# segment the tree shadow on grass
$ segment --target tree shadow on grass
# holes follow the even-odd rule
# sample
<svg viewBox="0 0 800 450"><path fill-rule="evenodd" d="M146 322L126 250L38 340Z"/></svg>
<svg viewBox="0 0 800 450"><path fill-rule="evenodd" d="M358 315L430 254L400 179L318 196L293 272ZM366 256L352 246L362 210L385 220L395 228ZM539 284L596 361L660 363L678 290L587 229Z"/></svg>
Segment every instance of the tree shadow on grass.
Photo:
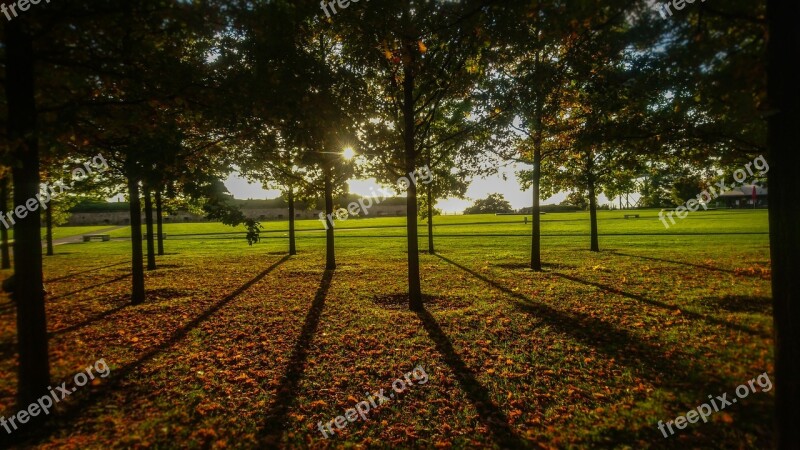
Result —
<svg viewBox="0 0 800 450"><path fill-rule="evenodd" d="M319 325L328 291L330 287L334 272L326 270L307 315L301 332L291 354L286 370L281 379L277 394L264 419L265 423L259 433L260 440L265 446L270 447L278 445L286 428L286 423L290 409L297 395L299 384L303 377L310 347Z"/></svg>
<svg viewBox="0 0 800 450"><path fill-rule="evenodd" d="M690 263L681 261L677 261L665 259L646 256L634 255L624 253L614 250L610 250L607 252L616 255L623 256L631 258L636 258L653 261L662 262L679 265L703 269L711 271L721 272L725 273L736 274L735 270L726 269L710 266Z"/></svg>
<svg viewBox="0 0 800 450"><path fill-rule="evenodd" d="M624 365L656 386L689 397L696 398L698 403L705 402L708 394L730 392L735 386L715 373L705 360L696 360L690 355L676 348L667 356L659 346L644 341L633 333L584 313L566 313L528 298L443 256L438 257L515 299L517 309L540 319L557 332L567 335ZM771 403L765 395L747 406L725 411L735 417L734 422L745 428L747 433L752 433L765 448L770 447L771 433L769 426L762 426L765 417L771 417ZM605 447L623 443L629 445L640 442L644 439L657 439L659 443L663 437L656 429L619 429L612 426L596 432ZM730 439L730 426L717 426L710 429L706 426L703 436L692 436L696 443L709 447L718 447L713 443ZM678 400L667 403L667 407L679 412L695 406ZM672 417L653 417L651 422L655 423L659 419L668 420ZM679 447L685 448L687 442L681 441ZM741 384L747 380L736 380Z"/></svg>
<svg viewBox="0 0 800 450"><path fill-rule="evenodd" d="M45 280L44 279L44 283L49 283L59 281L73 277L82 274L96 271L115 266L126 264L129 262L127 261L120 262L102 266L100 266L77 272L70 273L63 276L51 279Z"/></svg>
<svg viewBox="0 0 800 450"><path fill-rule="evenodd" d="M103 282L88 286L56 296L47 298L48 301L52 301L68 297L76 294L82 292L101 286L114 283L129 278L132 274L125 274L109 280Z"/></svg>
<svg viewBox="0 0 800 450"><path fill-rule="evenodd" d="M105 311L88 319L73 325L57 330L52 331L48 334L48 338L51 338L83 328L108 317L130 306L130 302Z"/></svg>
<svg viewBox="0 0 800 450"><path fill-rule="evenodd" d="M0 449L5 445L15 444L25 447L41 443L60 430L68 429L89 407L103 400L129 376L136 373L145 364L159 354L172 347L185 337L195 328L255 284L260 281L282 264L289 259L288 254L246 283L215 303L205 311L190 322L176 330L170 338L149 350L136 360L127 365L113 370L110 377L102 384L98 386L87 386L81 389L80 393L74 394L69 398L75 401L63 405L58 413L47 416L51 421L39 427L35 430L31 429L21 430L10 436L0 433Z"/></svg>
<svg viewBox="0 0 800 450"><path fill-rule="evenodd" d="M770 337L769 333L764 332L742 325L733 323L704 314L699 313L662 302L644 297L640 295L626 292L611 286L585 280L572 276L552 271L552 275L574 282L595 287L604 291L627 298L641 302L667 310L674 311L680 308L681 315L704 321L716 325L726 327L730 329L747 333L752 335L766 338Z"/></svg>
<svg viewBox="0 0 800 450"><path fill-rule="evenodd" d="M674 349L668 357L662 348L644 341L633 333L581 312L568 313L531 299L504 286L441 255L436 255L441 259L481 280L515 300L514 307L539 319L556 331L567 335L621 363L656 385L689 392L696 394L698 399L705 398L704 390L713 387L719 389L727 387L723 380L717 375L706 371L706 361L695 361L681 349Z"/></svg>
<svg viewBox="0 0 800 450"><path fill-rule="evenodd" d="M16 342L14 340L0 344L0 361L4 361L4 360L12 358L16 354L17 348Z"/></svg>
<svg viewBox="0 0 800 450"><path fill-rule="evenodd" d="M766 315L771 315L772 307L772 299L768 297L744 296L734 295L729 295L721 297L706 297L700 300L703 303L729 312L740 313L758 313Z"/></svg>
<svg viewBox="0 0 800 450"><path fill-rule="evenodd" d="M469 307L474 303L470 300L466 299L462 296L452 295L447 296L443 295L435 295L422 294L423 305L428 305L427 308L438 310L456 310ZM409 308L409 298L408 294L396 294L376 295L372 296L372 302L386 310L392 310L407 311Z"/></svg>
<svg viewBox="0 0 800 450"><path fill-rule="evenodd" d="M456 377L463 390L477 411L482 422L488 427L494 441L502 448L508 448L515 449L528 447L530 444L519 437L515 431L508 423L508 418L492 399L489 392L476 378L472 371L454 349L452 342L439 325L433 316L427 310L423 309L416 312L429 336L434 342L439 353L443 355L444 360Z"/></svg>
<svg viewBox="0 0 800 450"><path fill-rule="evenodd" d="M517 263L503 263L491 264L494 266L510 270L518 270L533 271L530 266L530 262L526 263L519 262ZM542 263L542 269L577 269L576 265L560 263Z"/></svg>

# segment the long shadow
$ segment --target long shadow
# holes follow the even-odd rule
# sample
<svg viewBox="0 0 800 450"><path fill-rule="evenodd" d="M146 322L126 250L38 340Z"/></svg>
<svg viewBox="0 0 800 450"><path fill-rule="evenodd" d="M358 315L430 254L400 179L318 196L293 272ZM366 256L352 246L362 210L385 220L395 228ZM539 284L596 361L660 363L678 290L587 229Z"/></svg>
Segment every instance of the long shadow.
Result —
<svg viewBox="0 0 800 450"><path fill-rule="evenodd" d="M15 342L6 342L1 344L0 345L0 360L4 360L9 359L15 355L17 351L17 346Z"/></svg>
<svg viewBox="0 0 800 450"><path fill-rule="evenodd" d="M57 330L53 331L48 334L48 339L62 334L68 333L87 326L91 324L99 321L104 319L109 316L114 314L130 306L130 304L126 304L119 306L103 312L93 317L76 324Z"/></svg>
<svg viewBox="0 0 800 450"><path fill-rule="evenodd" d="M582 279L561 273L555 272L550 272L550 274L570 281L590 286L627 298L638 301L667 310L674 311L680 307L648 298L639 295L623 291L614 287ZM686 316L704 321L716 325L725 327L760 337L769 338L771 334L742 325L733 323L707 315L682 308L680 310L682 316Z"/></svg>
<svg viewBox="0 0 800 450"><path fill-rule="evenodd" d="M452 342L439 325L435 319L427 310L424 309L416 312L429 336L434 342L438 351L444 356L444 360L458 379L460 385L477 411L482 422L488 427L494 441L502 448L516 449L530 447L529 443L520 438L509 424L508 418L493 401L489 392L476 378L472 371L454 349Z"/></svg>
<svg viewBox="0 0 800 450"><path fill-rule="evenodd" d="M608 252L615 255L623 256L631 258L637 258L647 260L670 263L672 264L698 268L703 269L710 271L714 271L733 274L737 273L733 270L725 269L704 265L696 264L685 262L652 257L628 254L612 250L609 250Z"/></svg>
<svg viewBox="0 0 800 450"><path fill-rule="evenodd" d="M125 279L131 276L131 274L125 274L112 279L99 283L69 292L62 294L58 296L52 297L47 298L48 301L52 301L68 297L72 295L92 289L101 286L114 283Z"/></svg>
<svg viewBox="0 0 800 450"><path fill-rule="evenodd" d="M319 325L326 298L335 272L326 270L307 315L301 332L291 354L286 370L281 379L280 386L275 399L267 411L264 424L259 433L260 440L266 446L278 445L282 435L286 428L289 411L297 395L299 384L304 375L309 350Z"/></svg>
<svg viewBox="0 0 800 450"><path fill-rule="evenodd" d="M655 384L689 392L696 395L698 399L705 398L704 392L709 389L715 389L723 393L729 386L718 375L708 371L704 361L696 361L683 350L675 348L670 356L666 356L663 349L658 346L642 341L641 337L629 331L615 327L614 325L581 312L567 313L531 299L445 257L437 254L439 258L497 289L515 300L515 308L539 319L557 332L567 335L628 367L644 378Z"/></svg>
<svg viewBox="0 0 800 450"><path fill-rule="evenodd" d="M107 268L130 263L128 261L123 261L121 262L97 267L88 269L83 271L75 272L59 277L51 279L45 280L44 279L44 283L54 282L70 278L74 276Z"/></svg>
<svg viewBox="0 0 800 450"><path fill-rule="evenodd" d="M107 398L107 393L113 390L129 376L160 353L175 345L199 325L289 259L288 254L266 269L251 280L217 302L199 316L180 328L165 342L152 348L136 360L125 366L113 370L110 377L100 386L89 389L83 388L80 393L87 392L82 396L74 395L74 401L68 404L63 404L58 414L52 414L47 418L51 421L35 430L19 430L9 437L0 432L0 448L7 443L20 445L24 443L23 447L35 445L45 440L54 433L67 428L81 416L81 412L93 405Z"/></svg>
<svg viewBox="0 0 800 450"><path fill-rule="evenodd" d="M712 305L720 309L731 312L748 313L758 313L769 316L772 309L772 297L763 297L735 295L727 295L722 297L705 297L701 299L704 303Z"/></svg>

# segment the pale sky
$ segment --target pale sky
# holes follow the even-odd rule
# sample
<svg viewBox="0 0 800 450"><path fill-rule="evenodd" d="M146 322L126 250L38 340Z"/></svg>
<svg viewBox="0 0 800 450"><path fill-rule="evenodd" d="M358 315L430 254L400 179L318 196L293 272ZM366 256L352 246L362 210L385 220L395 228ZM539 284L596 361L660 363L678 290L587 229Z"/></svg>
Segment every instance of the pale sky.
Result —
<svg viewBox="0 0 800 450"><path fill-rule="evenodd" d="M514 173L514 166L509 166L500 171L506 175L506 180L503 180L502 175L473 179L467 192L468 200L452 199L440 200L435 206L447 214L460 213L475 200L485 198L491 193L501 193L514 209L532 206L532 193L530 189L522 191ZM271 199L280 196L280 192L276 190L264 190L260 183L251 184L234 172L225 182L226 188L238 199ZM351 193L366 196L374 195L370 188L378 189L379 187L374 178L366 180L352 179L349 183ZM566 197L566 193L560 193L550 198L543 199L542 204L558 204ZM609 201L601 194L598 200L599 204L604 204Z"/></svg>

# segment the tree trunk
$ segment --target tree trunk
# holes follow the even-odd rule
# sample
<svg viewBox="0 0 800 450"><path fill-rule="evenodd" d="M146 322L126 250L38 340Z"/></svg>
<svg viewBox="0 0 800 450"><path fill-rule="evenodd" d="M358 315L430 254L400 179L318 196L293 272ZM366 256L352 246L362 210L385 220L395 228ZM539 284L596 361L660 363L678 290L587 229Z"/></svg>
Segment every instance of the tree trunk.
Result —
<svg viewBox="0 0 800 450"><path fill-rule="evenodd" d="M52 208L55 202L51 201L45 211L46 227L46 245L47 249L46 252L47 256L54 256L53 239L53 231L52 212Z"/></svg>
<svg viewBox="0 0 800 450"><path fill-rule="evenodd" d="M131 237L132 251L132 283L131 304L136 305L143 303L145 299L142 240L141 223L141 206L138 180L134 176L129 173L128 178L128 187L130 198Z"/></svg>
<svg viewBox="0 0 800 450"><path fill-rule="evenodd" d="M427 202L428 234L428 250L431 255L435 254L434 242L433 237L433 221L434 209L433 205L434 201L432 193L432 186L429 184L427 187Z"/></svg>
<svg viewBox="0 0 800 450"><path fill-rule="evenodd" d="M8 241L8 229L4 226L0 226L0 251L1 269L11 269L10 251ZM0 181L0 212L5 213L8 207L8 177L3 177Z"/></svg>
<svg viewBox="0 0 800 450"><path fill-rule="evenodd" d="M542 149L543 135L543 123L542 119L545 100L544 96L539 89L534 108L534 132L533 141L534 147L532 181L532 230L531 255L530 268L535 271L542 271L541 254L541 216L540 193ZM541 52L538 50L534 56L534 67L538 70L541 60Z"/></svg>
<svg viewBox="0 0 800 450"><path fill-rule="evenodd" d="M417 221L418 211L416 182L409 182L407 193L407 247L408 269L409 303L410 310L423 310L420 276L419 251ZM413 57L415 42L404 42L407 57L404 66L403 93L404 145L405 167L407 175L413 173L416 169L415 123L414 102L414 92L415 80L413 72L415 61Z"/></svg>
<svg viewBox="0 0 800 450"><path fill-rule="evenodd" d="M25 409L37 399L46 394L50 381L47 328L43 288L41 232L40 213L27 211L21 216L15 213L14 257L15 283L12 295L17 307L18 376L17 395L18 409ZM5 83L7 103L7 135L13 161L13 200L15 205L24 205L39 193L39 156L34 78L35 77L32 38L24 28L27 21L17 19L5 24Z"/></svg>
<svg viewBox="0 0 800 450"><path fill-rule="evenodd" d="M146 233L147 247L147 271L156 270L155 251L154 230L152 196L152 191L149 186L145 185L144 188L145 210Z"/></svg>
<svg viewBox="0 0 800 450"><path fill-rule="evenodd" d="M297 253L296 249L295 234L295 208L294 191L292 185L288 189L287 196L289 212L289 255L296 255Z"/></svg>
<svg viewBox="0 0 800 450"><path fill-rule="evenodd" d="M325 173L325 212L327 228L326 231L326 270L336 270L334 231L333 208L333 197L332 176L330 162L326 160Z"/></svg>
<svg viewBox="0 0 800 450"><path fill-rule="evenodd" d="M535 271L542 271L541 258L541 228L540 219L541 215L540 196L541 162L541 142L534 142L534 155L532 179L533 196L532 203L532 232L530 268Z"/></svg>
<svg viewBox="0 0 800 450"><path fill-rule="evenodd" d="M769 118L769 212L774 329L775 333L775 404L776 432L775 449L795 449L800 447L800 379L800 279L797 275L800 270L800 212L796 204L800 194L800 185L796 179L796 157L800 140L800 109L800 87L796 80L795 57L800 51L800 32L795 22L800 13L798 2L781 0L768 0L769 37L768 52L768 86L769 104L773 113Z"/></svg>
<svg viewBox="0 0 800 450"><path fill-rule="evenodd" d="M590 149L587 153L587 173L588 189L590 213L591 243L591 251L595 252L599 252L599 241L598 236L597 213L596 182L594 172L594 164L592 151Z"/></svg>
<svg viewBox="0 0 800 450"><path fill-rule="evenodd" d="M158 255L163 257L164 253L163 230L162 203L161 187L155 192L156 206L156 220L157 228L156 226L157 237Z"/></svg>
<svg viewBox="0 0 800 450"><path fill-rule="evenodd" d="M599 252L598 226L597 223L597 206L595 188L595 184L593 180L590 180L589 185L589 197L591 232L591 251L595 252Z"/></svg>

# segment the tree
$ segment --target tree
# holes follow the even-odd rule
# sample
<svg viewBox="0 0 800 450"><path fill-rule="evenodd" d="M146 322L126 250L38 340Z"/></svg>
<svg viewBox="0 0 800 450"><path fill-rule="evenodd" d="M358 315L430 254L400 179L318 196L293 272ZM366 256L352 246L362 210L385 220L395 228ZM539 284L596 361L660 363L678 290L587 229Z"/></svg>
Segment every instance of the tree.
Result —
<svg viewBox="0 0 800 450"><path fill-rule="evenodd" d="M1 260L0 264L0 268L5 269L11 269L11 264L10 253L8 239L8 229L4 226L0 226L0 256ZM8 210L9 198L8 188L9 184L10 172L5 172L0 179L0 211L4 212Z"/></svg>
<svg viewBox="0 0 800 450"><path fill-rule="evenodd" d="M420 138L424 143L420 150L425 166L421 171L419 178L424 186L419 192L419 218L427 221L428 237L428 254L435 254L434 237L434 228L435 204L437 199L450 197L464 198L469 186L468 180L473 176L491 173L494 169L487 163L488 155L484 148L490 140L492 128L497 125L496 116L491 115L487 118L475 117L465 123L464 117L473 116L474 102L472 98L451 99L442 104L420 132Z"/></svg>
<svg viewBox="0 0 800 450"><path fill-rule="evenodd" d="M688 174L677 179L673 184L671 194L671 199L675 206L679 206L685 203L687 199L695 197L697 194L705 189L704 183L699 175L695 174Z"/></svg>
<svg viewBox="0 0 800 450"><path fill-rule="evenodd" d="M288 147L288 143L281 137L279 132L275 130L271 133L267 129L257 140L249 144L250 148L245 152L245 158L239 165L240 173L250 180L260 182L266 187L281 190L286 201L289 215L289 255L297 255L295 222L296 210L296 202L298 197L306 197L314 195L313 183L309 182L308 174L304 167L300 166L303 151L296 147Z"/></svg>
<svg viewBox="0 0 800 450"><path fill-rule="evenodd" d="M592 23L595 13L578 8L572 9L565 13L561 4L546 2L536 2L516 5L502 11L497 23L499 38L493 67L499 75L490 79L492 94L502 109L510 102L508 127L519 135L514 145L500 148L499 154L502 159L531 165L531 170L522 170L518 174L521 186L532 189L531 253L530 266L532 270L541 271L541 187L543 164L554 153L562 150L551 138L561 121L563 105L563 91L572 87L566 81L569 71L570 55L592 38L591 28L583 25ZM531 18L518 25L520 16Z"/></svg>
<svg viewBox="0 0 800 450"><path fill-rule="evenodd" d="M464 214L477 214L500 213L507 213L514 212L509 202L504 199L503 194L495 193L489 195L488 198L476 200L472 206L465 209Z"/></svg>
<svg viewBox="0 0 800 450"><path fill-rule="evenodd" d="M795 173L800 133L800 112L797 107L800 103L800 86L796 81L793 56L800 53L800 31L795 23L800 14L800 3L777 0L768 0L770 38L768 51L769 61L768 78L769 88L769 129L770 171L769 176L770 198L769 204L772 275L773 314L775 333L776 420L777 424L776 448L783 449L797 448L800 442L800 373L800 280L797 275L800 270L800 211L795 205L800 195L800 185L796 181Z"/></svg>
<svg viewBox="0 0 800 450"><path fill-rule="evenodd" d="M27 214L22 217L18 214L14 228L14 257L15 283L13 296L17 305L18 377L17 401L20 408L25 408L46 392L50 382L47 329L43 287L40 214ZM27 21L15 20L5 24L4 44L6 53L5 90L7 102L7 134L10 146L10 154L15 162L13 166L13 204L24 205L39 193L39 145L38 138L35 82L36 78L33 33Z"/></svg>
<svg viewBox="0 0 800 450"><path fill-rule="evenodd" d="M567 196L560 204L562 205L573 206L577 207L582 210L586 210L588 207L588 202L583 192L577 191L571 191Z"/></svg>
<svg viewBox="0 0 800 450"><path fill-rule="evenodd" d="M350 11L332 22L342 40L342 53L359 77L364 80L369 94L363 108L373 115L361 124L360 140L378 181L388 183L416 172L422 164L426 142L424 131L436 116L437 110L449 100L467 97L483 73L482 50L489 45L483 24L488 2L477 0L450 2L402 0L395 2L383 2L380 8L362 8ZM418 186L411 182L406 191L406 217L409 305L412 310L423 309L420 274L418 231Z"/></svg>
<svg viewBox="0 0 800 450"><path fill-rule="evenodd" d="M334 198L344 191L346 181L352 172L352 166L341 161L344 147L354 144L357 124L361 122L363 82L343 60L338 37L314 18L320 10L315 5L306 3L269 2L240 10L236 30L245 38L232 40L229 45L233 51L226 51L214 65L228 72L230 66L247 67L240 73L234 73L231 79L251 89L239 93L240 97L250 98L242 109L246 122L257 133L239 148L245 162L241 167L248 177L283 189L292 210L296 194L309 198L316 198L318 193L322 194L326 224L326 270L336 269L335 248L335 227L333 222ZM295 253L293 215L292 211L290 221L290 253ZM269 27L270 33L264 33L265 26Z"/></svg>
<svg viewBox="0 0 800 450"><path fill-rule="evenodd" d="M599 253L599 236L597 218L597 196L603 192L614 193L640 169L640 155L645 148L651 119L648 114L651 95L645 95L648 80L652 78L649 57L642 50L656 44L659 34L647 19L649 8L645 3L638 3L633 10L629 2L607 2L595 12L587 31L593 37L568 56L568 77L570 88L563 90L563 124L552 138L562 150L552 162L553 169L545 175L550 183L545 192L551 194L560 191L579 191L588 198L590 217L590 250Z"/></svg>

